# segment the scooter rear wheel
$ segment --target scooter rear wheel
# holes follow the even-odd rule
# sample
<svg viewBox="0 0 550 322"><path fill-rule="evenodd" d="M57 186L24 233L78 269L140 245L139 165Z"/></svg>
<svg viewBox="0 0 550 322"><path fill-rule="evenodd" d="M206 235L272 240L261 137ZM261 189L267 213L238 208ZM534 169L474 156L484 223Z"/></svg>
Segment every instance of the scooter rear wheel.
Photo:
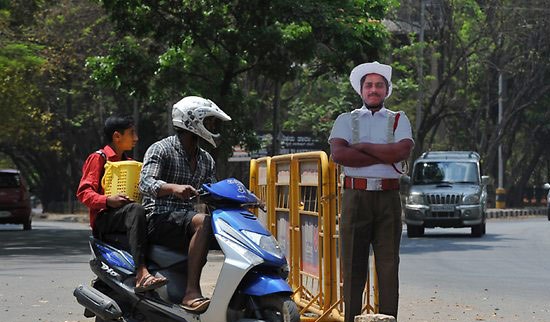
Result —
<svg viewBox="0 0 550 322"><path fill-rule="evenodd" d="M258 305L263 319L270 322L300 322L300 317L299 312L296 304L289 296L276 294L274 295L264 296L258 299Z"/></svg>

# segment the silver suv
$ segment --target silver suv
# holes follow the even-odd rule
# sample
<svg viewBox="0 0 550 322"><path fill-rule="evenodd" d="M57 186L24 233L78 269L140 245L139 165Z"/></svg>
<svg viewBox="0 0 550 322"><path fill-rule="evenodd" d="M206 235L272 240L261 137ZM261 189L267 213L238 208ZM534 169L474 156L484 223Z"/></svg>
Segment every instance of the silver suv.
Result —
<svg viewBox="0 0 550 322"><path fill-rule="evenodd" d="M444 227L460 228L465 227L471 227L471 236L480 237L486 233L486 209L488 176L480 176L479 154L472 151L434 151L424 153L414 162L412 176L403 178L405 200L404 211L408 237L423 236L425 228Z"/></svg>

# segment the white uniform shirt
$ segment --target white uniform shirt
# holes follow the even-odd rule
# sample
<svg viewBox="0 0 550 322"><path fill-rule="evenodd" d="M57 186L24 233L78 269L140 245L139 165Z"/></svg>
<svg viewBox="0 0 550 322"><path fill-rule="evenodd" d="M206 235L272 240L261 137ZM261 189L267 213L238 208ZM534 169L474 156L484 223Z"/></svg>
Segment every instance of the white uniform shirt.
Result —
<svg viewBox="0 0 550 322"><path fill-rule="evenodd" d="M338 138L346 140L349 144L353 144L352 117L352 113L357 113L358 123L358 142L365 142L378 144L393 143L405 139L410 139L412 142L412 132L410 122L404 112L400 112L400 116L397 127L393 133L393 140L389 142L392 139L388 132L393 130L393 123L389 124L391 115L398 114L383 107L373 115L364 105L362 108L346 113L339 115L334 124L328 141L330 142L333 138ZM394 178L398 178L401 174L393 168L391 164L376 164L371 166L361 167L348 167L344 166L344 174L351 177ZM401 163L395 163L397 170L402 171Z"/></svg>

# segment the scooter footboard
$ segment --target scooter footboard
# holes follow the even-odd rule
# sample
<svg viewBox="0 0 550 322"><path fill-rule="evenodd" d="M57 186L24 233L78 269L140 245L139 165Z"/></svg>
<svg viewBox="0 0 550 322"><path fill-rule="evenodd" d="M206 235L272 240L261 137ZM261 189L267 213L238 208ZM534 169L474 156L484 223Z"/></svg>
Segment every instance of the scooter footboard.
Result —
<svg viewBox="0 0 550 322"><path fill-rule="evenodd" d="M275 274L268 274L256 272L249 272L249 273L241 285L241 289L244 294L255 296L262 296L275 293L292 293L292 290L287 281L280 276Z"/></svg>
<svg viewBox="0 0 550 322"><path fill-rule="evenodd" d="M167 268L149 267L150 272L158 273L168 279L168 284L164 287L157 289L156 291L160 296L163 300L174 303L181 303L187 286L187 262L178 262L178 263Z"/></svg>

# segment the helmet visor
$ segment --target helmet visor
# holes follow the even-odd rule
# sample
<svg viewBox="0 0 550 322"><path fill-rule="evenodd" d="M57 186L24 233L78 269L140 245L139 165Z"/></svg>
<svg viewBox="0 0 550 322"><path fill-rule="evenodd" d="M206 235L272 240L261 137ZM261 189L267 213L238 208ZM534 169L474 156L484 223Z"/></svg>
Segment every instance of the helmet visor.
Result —
<svg viewBox="0 0 550 322"><path fill-rule="evenodd" d="M210 132L213 136L215 136L219 135L218 131L220 127L221 120L214 116L209 116L204 119L203 124L206 130Z"/></svg>

